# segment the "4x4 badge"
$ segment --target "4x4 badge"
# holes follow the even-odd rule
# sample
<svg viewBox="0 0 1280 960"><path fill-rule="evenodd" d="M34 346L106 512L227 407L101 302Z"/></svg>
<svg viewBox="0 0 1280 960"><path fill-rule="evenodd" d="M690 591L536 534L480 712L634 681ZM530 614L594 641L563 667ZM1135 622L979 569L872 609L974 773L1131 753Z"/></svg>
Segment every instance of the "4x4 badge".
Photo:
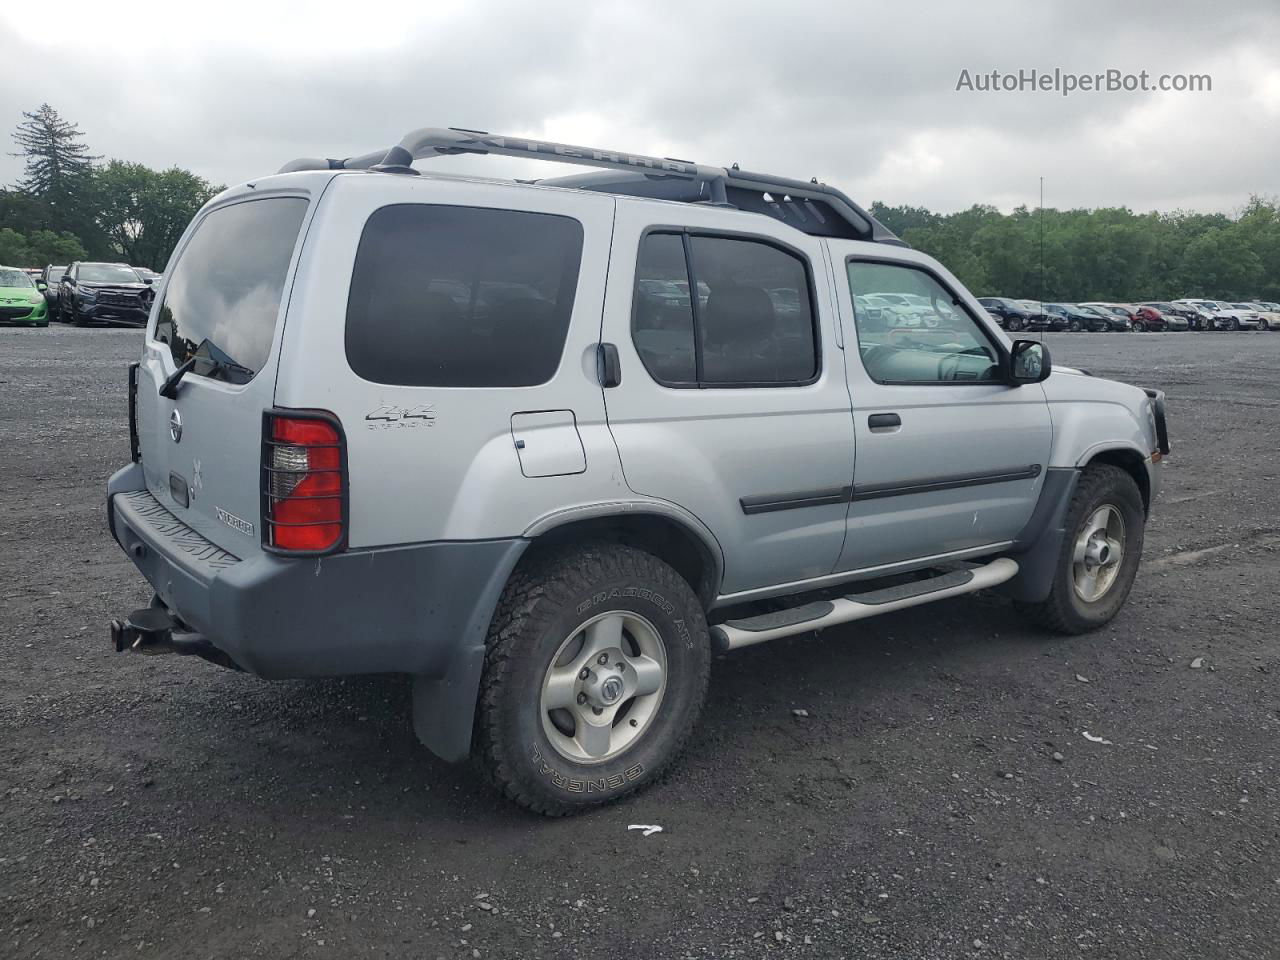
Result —
<svg viewBox="0 0 1280 960"><path fill-rule="evenodd" d="M436 415L433 404L427 403L409 407L401 407L393 404L385 403L364 416L369 429L386 429L394 427L407 427L434 426Z"/></svg>

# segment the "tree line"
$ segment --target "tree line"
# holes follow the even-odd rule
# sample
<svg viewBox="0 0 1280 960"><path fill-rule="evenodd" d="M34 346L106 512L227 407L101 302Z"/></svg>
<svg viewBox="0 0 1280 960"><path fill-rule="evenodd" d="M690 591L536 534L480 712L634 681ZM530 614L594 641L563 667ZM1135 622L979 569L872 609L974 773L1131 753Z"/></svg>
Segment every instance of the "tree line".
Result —
<svg viewBox="0 0 1280 960"><path fill-rule="evenodd" d="M42 267L48 263L64 264L77 260L122 261L160 271L194 214L222 188L182 168L155 170L142 164L115 159L102 163L102 157L91 153L78 126L63 119L53 107L43 103L37 110L24 114L12 137L24 162L24 174L16 184L0 189L0 264Z"/></svg>
<svg viewBox="0 0 1280 960"><path fill-rule="evenodd" d="M1100 301L1126 302L1201 297L1233 301L1251 299L1280 301L1280 200L1253 196L1236 216L1182 211L1138 214L1126 208L1042 210L1019 207L1007 215L988 205L944 215L919 207L873 204L870 212L911 246L939 259L975 294L1065 302Z"/></svg>

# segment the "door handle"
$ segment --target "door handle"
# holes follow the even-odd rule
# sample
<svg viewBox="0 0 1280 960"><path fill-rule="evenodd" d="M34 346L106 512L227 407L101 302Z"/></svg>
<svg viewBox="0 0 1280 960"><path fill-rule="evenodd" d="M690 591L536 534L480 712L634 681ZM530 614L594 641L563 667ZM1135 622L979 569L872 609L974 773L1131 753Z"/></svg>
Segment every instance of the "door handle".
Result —
<svg viewBox="0 0 1280 960"><path fill-rule="evenodd" d="M885 431L900 428L902 423L900 415L896 413L881 413L868 416L868 425L870 429L874 431L881 430Z"/></svg>
<svg viewBox="0 0 1280 960"><path fill-rule="evenodd" d="M621 374L619 354L615 343L600 343L598 347L597 364L601 387L610 388L619 386L622 378Z"/></svg>

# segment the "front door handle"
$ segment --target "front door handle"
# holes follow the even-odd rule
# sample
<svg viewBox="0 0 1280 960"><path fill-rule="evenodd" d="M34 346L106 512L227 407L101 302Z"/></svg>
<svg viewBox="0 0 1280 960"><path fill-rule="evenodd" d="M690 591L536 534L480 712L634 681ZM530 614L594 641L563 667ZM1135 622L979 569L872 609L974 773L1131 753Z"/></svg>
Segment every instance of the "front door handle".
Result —
<svg viewBox="0 0 1280 960"><path fill-rule="evenodd" d="M902 422L899 414L895 413L881 413L868 416L868 425L871 430L889 430L901 427Z"/></svg>

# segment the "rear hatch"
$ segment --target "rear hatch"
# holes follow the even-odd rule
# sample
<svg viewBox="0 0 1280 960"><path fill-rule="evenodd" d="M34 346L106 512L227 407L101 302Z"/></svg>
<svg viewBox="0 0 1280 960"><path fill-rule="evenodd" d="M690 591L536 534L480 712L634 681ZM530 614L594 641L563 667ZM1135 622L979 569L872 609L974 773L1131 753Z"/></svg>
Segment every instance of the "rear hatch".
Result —
<svg viewBox="0 0 1280 960"><path fill-rule="evenodd" d="M260 488L263 415L273 404L280 334L309 199L296 193L239 198L208 210L193 225L170 266L138 373L137 416L141 462L149 491L179 519L223 549L241 558L261 552ZM169 398L160 394L163 384L184 364L190 365Z"/></svg>

